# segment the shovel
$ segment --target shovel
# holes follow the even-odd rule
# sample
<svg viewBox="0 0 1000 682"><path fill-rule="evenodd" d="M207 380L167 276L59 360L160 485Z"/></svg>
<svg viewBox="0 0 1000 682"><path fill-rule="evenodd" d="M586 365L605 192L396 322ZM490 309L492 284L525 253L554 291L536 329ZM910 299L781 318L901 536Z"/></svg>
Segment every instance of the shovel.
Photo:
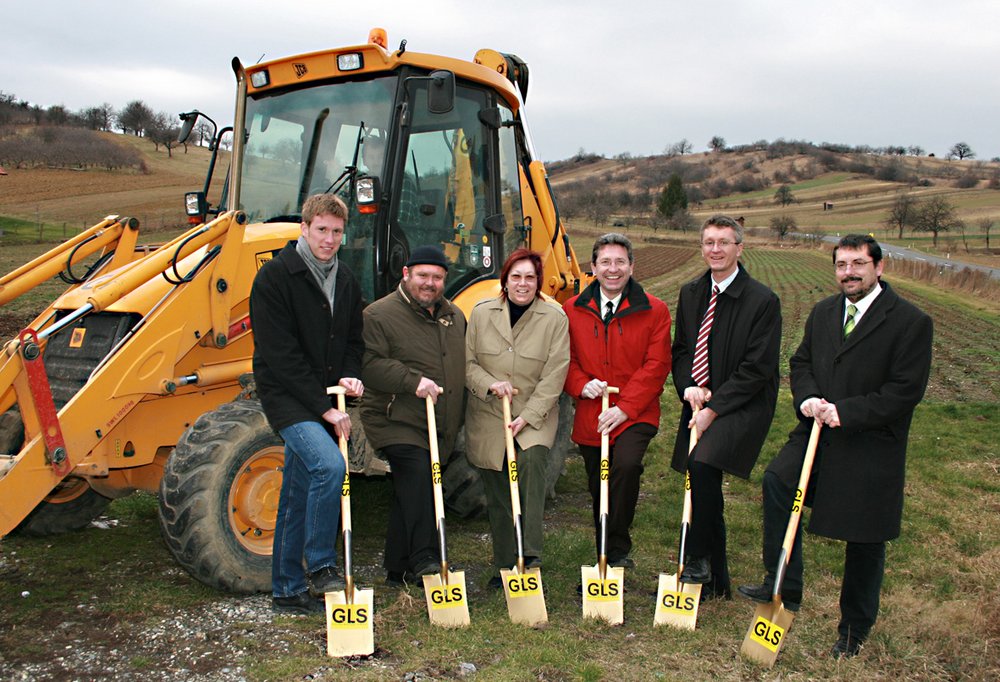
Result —
<svg viewBox="0 0 1000 682"><path fill-rule="evenodd" d="M597 566L581 566L581 580L583 591L583 601L582 605L583 617L602 619L613 625L623 624L624 567L611 568L607 566L607 531L610 464L609 447L609 435L605 433L601 438L600 491L599 521L600 533L600 543L599 556ZM602 396L602 412L609 408L609 394L619 392L618 388L608 386Z"/></svg>
<svg viewBox="0 0 1000 682"><path fill-rule="evenodd" d="M547 613L539 568L525 570L523 547L523 538L518 479L517 461L513 434L510 427L511 421L510 396L503 395L503 415L512 515L517 547L517 563L514 569L500 570L510 621L531 626L547 623Z"/></svg>
<svg viewBox="0 0 1000 682"><path fill-rule="evenodd" d="M342 486L341 507L341 517L343 532L343 550L345 565L345 590L325 593L327 629L327 652L330 657L367 656L374 654L373 615L373 589L355 589L352 565L352 535L350 493L350 480L347 438L340 436L339 447L347 466ZM328 394L337 394L337 409L346 413L345 388L339 386L328 388Z"/></svg>
<svg viewBox="0 0 1000 682"><path fill-rule="evenodd" d="M467 626L470 622L467 598L465 575L463 571L449 572L446 549L445 514L443 499L441 477L441 468L438 447L435 406L432 398L429 394L426 398L426 406L434 502L441 561L439 574L425 575L423 579L430 623L445 627Z"/></svg>
<svg viewBox="0 0 1000 682"><path fill-rule="evenodd" d="M776 570L772 599L770 603L758 605L741 647L742 654L768 668L774 664L794 617L793 613L784 609L781 597L781 587L789 561L802 509L821 430L821 422L814 420L803 464Z"/></svg>
<svg viewBox="0 0 1000 682"><path fill-rule="evenodd" d="M695 630L702 585L679 582L685 566L687 535L691 526L692 510L690 475L686 470L684 484L684 496L677 571L675 575L660 574L659 578L656 610L654 616L654 625L670 625L683 629ZM698 441L697 429L692 427L690 431L689 444L689 458ZM693 416L699 411L695 410Z"/></svg>

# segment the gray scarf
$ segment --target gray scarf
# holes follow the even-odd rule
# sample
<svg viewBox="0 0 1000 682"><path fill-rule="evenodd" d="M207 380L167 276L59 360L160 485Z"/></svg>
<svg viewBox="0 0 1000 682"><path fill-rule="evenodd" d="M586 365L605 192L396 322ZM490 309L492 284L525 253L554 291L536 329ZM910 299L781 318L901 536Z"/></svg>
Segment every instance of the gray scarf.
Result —
<svg viewBox="0 0 1000 682"><path fill-rule="evenodd" d="M304 237L300 236L296 244L296 251L305 263L317 282L321 290L328 298L332 316L335 296L335 285L339 262L336 255L327 262L320 261L314 255Z"/></svg>

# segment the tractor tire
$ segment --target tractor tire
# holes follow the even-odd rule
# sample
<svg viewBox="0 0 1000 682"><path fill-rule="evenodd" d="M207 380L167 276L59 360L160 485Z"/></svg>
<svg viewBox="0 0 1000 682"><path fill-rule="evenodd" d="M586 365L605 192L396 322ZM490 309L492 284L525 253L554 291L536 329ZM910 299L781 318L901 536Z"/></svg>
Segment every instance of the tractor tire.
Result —
<svg viewBox="0 0 1000 682"><path fill-rule="evenodd" d="M284 444L267 421L258 400L240 400L224 404L198 418L183 435L168 459L160 485L160 528L166 544L180 565L199 581L214 588L244 594L271 590L271 551L284 462Z"/></svg>
<svg viewBox="0 0 1000 682"><path fill-rule="evenodd" d="M86 480L69 476L61 482L17 527L16 531L25 535L39 537L60 534L85 528L94 519L104 512L112 500L94 491Z"/></svg>
<svg viewBox="0 0 1000 682"><path fill-rule="evenodd" d="M82 529L107 508L111 500L93 490L84 479L70 477L61 482L18 526L14 532L29 536L39 537L64 533ZM19 410L13 407L0 415L0 454L16 455L24 444L24 429Z"/></svg>
<svg viewBox="0 0 1000 682"><path fill-rule="evenodd" d="M17 407L13 407L0 415L0 455L8 454L11 455L16 455L20 450L23 445L24 437L24 429L19 409Z"/></svg>
<svg viewBox="0 0 1000 682"><path fill-rule="evenodd" d="M457 436L455 448L444 465L441 478L442 494L446 509L461 518L472 518L484 515L486 511L486 499L483 485L477 468L468 461L465 451L464 427Z"/></svg>
<svg viewBox="0 0 1000 682"><path fill-rule="evenodd" d="M549 454L548 466L546 473L546 493L547 499L555 499L556 495L555 489L558 480L564 472L566 459L570 454L578 451L571 438L575 409L574 401L568 394L562 393L558 404L559 414L559 421L555 440Z"/></svg>

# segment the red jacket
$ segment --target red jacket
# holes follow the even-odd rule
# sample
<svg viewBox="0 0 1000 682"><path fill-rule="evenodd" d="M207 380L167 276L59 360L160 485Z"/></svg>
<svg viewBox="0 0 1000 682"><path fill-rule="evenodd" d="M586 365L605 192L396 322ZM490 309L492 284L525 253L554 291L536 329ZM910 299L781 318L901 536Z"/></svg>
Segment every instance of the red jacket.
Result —
<svg viewBox="0 0 1000 682"><path fill-rule="evenodd" d="M606 327L598 310L600 302L599 284L596 280L580 294L566 301L563 308L569 319L571 358L564 390L577 401L572 440L581 445L600 446L600 435L597 430L597 420L601 410L601 399L581 399L580 394L585 384L595 377L621 390L619 394L610 396L610 405L617 405L629 418L611 433L611 442L623 431L635 423L647 423L659 428L660 412L659 399L671 367L671 318L667 305L656 297L645 293L637 281L631 279L625 289L622 300L610 323Z"/></svg>

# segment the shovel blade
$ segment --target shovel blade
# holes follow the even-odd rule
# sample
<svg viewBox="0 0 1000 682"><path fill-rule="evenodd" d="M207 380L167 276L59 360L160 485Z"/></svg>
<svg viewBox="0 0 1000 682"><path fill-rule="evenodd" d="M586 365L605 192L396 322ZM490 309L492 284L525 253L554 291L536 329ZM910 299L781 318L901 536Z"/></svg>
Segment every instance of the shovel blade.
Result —
<svg viewBox="0 0 1000 682"><path fill-rule="evenodd" d="M424 576L423 581L429 618L431 623L442 627L463 627L470 624L465 576L464 571L453 572L449 571L446 576L446 580L442 580L441 574L437 573Z"/></svg>
<svg viewBox="0 0 1000 682"><path fill-rule="evenodd" d="M606 577L601 580L599 566L581 566L581 582L583 590L583 600L582 609L584 618L595 618L604 620L613 625L619 625L623 623L624 617L623 599L624 587L624 568L606 567Z"/></svg>
<svg viewBox="0 0 1000 682"><path fill-rule="evenodd" d="M654 625L669 625L682 629L694 630L696 625L702 585L679 582L677 574L660 574L659 578Z"/></svg>
<svg viewBox="0 0 1000 682"><path fill-rule="evenodd" d="M547 611L545 602L540 569L536 568L520 572L515 569L505 569L500 571L509 615L512 622L533 626L547 623Z"/></svg>
<svg viewBox="0 0 1000 682"><path fill-rule="evenodd" d="M761 604L756 607L753 619L741 647L741 654L767 668L773 667L794 618L794 614L786 610L781 602L772 602L767 604Z"/></svg>
<svg viewBox="0 0 1000 682"><path fill-rule="evenodd" d="M346 591L327 592L325 596L327 632L327 654L332 657L369 656L374 653L374 643L373 626L374 614L372 589L354 589L352 603L348 604Z"/></svg>

